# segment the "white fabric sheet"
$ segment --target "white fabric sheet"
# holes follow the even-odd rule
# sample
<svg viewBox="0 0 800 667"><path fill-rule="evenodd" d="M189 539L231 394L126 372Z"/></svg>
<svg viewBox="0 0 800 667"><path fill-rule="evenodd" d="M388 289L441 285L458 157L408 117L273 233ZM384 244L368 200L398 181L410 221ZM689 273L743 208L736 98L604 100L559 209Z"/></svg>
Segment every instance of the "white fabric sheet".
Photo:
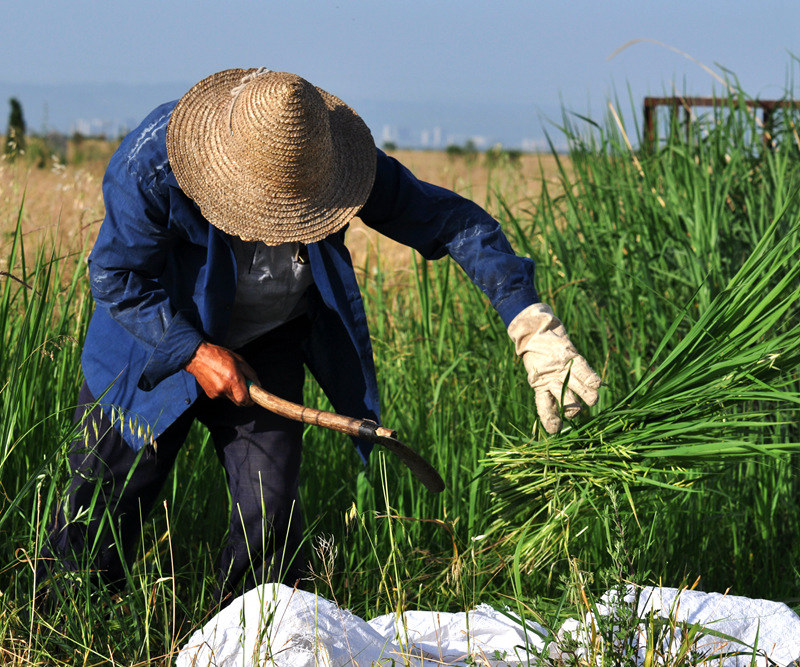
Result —
<svg viewBox="0 0 800 667"><path fill-rule="evenodd" d="M554 637L538 624L529 622L525 629L511 613L482 604L472 611L457 613L410 611L398 616L391 614L367 622L322 597L276 584L268 584L239 597L192 636L177 657L176 667L240 667L263 665L282 667L367 667L396 664L420 667L477 665L491 667L537 664L541 655L555 660L568 634L579 642L584 658L593 657L587 642L598 622L590 615L566 621ZM597 607L599 614L612 617L622 606L635 607L642 621L633 637L640 665L644 662L649 618L672 618L675 622L675 634L666 634L658 650L666 657L693 623L704 627L695 648L717 657L740 651L745 652L708 663L725 667L749 666L755 645L758 666L774 664L785 667L800 658L800 618L783 603L668 588L643 588L637 596L632 586L626 590L606 592Z"/></svg>
<svg viewBox="0 0 800 667"><path fill-rule="evenodd" d="M420 667L482 665L497 667L527 663L524 631L521 625L485 604L468 613L408 612L399 620L393 615L382 616L368 623L324 598L277 584L267 584L238 598L193 635L181 651L176 663L176 667L241 667L251 665L274 665L278 667L370 667L374 664L394 664ZM542 649L545 630L540 626L532 626L528 641L536 648Z"/></svg>

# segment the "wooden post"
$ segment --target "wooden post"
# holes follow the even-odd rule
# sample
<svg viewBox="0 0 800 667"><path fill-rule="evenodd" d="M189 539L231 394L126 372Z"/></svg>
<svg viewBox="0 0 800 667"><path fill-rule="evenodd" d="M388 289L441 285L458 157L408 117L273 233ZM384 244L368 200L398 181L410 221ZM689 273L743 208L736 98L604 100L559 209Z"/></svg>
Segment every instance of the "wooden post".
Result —
<svg viewBox="0 0 800 667"><path fill-rule="evenodd" d="M653 116L655 108L652 98L648 97L644 97L644 114L645 136L645 150L652 152L655 150L655 135L654 116Z"/></svg>
<svg viewBox="0 0 800 667"><path fill-rule="evenodd" d="M670 134L673 130L676 132L680 132L680 128L679 111L680 108L677 97L674 97L672 102L671 109L671 117Z"/></svg>

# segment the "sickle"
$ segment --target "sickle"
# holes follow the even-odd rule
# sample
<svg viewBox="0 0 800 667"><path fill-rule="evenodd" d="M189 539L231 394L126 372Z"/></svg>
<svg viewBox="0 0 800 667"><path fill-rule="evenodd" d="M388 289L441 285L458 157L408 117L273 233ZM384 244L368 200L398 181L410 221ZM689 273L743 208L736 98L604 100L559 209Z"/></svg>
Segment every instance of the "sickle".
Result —
<svg viewBox="0 0 800 667"><path fill-rule="evenodd" d="M382 445L397 456L420 482L432 493L440 493L445 486L441 476L431 464L415 451L397 439L396 431L381 426L370 420L353 418L300 405L278 397L266 391L252 382L248 381L249 392L253 401L260 406L280 416L307 424L320 426L377 444Z"/></svg>

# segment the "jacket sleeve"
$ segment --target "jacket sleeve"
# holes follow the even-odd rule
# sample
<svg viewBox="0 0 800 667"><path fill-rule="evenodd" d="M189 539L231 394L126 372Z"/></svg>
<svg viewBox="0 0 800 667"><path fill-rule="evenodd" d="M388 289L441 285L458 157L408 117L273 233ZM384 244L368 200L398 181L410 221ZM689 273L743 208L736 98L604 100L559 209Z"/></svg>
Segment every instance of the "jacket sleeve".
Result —
<svg viewBox="0 0 800 667"><path fill-rule="evenodd" d="M202 336L180 311L173 307L168 294L158 280L170 252L179 237L169 226L169 197L157 189L155 176L144 180L128 162L120 149L112 159L103 181L106 215L88 262L91 290L98 308L102 308L149 352L149 357L137 382L139 389L149 390L166 377L184 367L202 341Z"/></svg>
<svg viewBox="0 0 800 667"><path fill-rule="evenodd" d="M412 247L427 259L436 259L448 254L459 264L473 282L484 292L507 326L526 307L539 301L534 282L534 264L532 259L516 256L498 222L479 206L451 191L417 179L411 172L396 160L377 149L376 177L370 196L358 215L364 223L396 241Z"/></svg>

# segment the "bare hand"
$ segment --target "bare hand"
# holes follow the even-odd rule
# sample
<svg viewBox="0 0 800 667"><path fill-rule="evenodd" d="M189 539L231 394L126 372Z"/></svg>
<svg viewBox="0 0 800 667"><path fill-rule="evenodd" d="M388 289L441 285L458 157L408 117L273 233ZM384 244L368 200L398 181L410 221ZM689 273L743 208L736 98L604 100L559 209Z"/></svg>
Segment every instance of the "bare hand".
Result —
<svg viewBox="0 0 800 667"><path fill-rule="evenodd" d="M238 406L246 406L253 405L247 385L247 380L259 383L258 377L255 372L240 355L225 348L203 341L186 367L187 371L194 375L204 392L212 399L226 397Z"/></svg>

